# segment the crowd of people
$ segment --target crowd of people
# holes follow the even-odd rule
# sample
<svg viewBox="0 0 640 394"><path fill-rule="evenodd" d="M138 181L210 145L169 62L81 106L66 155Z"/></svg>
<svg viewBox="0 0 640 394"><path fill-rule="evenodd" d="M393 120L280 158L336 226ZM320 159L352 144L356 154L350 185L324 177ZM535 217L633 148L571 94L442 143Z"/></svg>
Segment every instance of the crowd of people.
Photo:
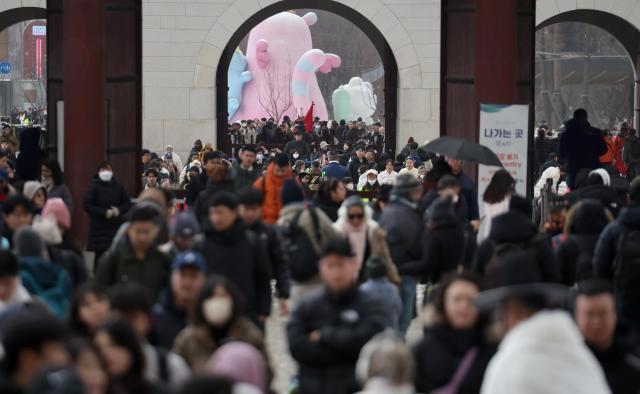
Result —
<svg viewBox="0 0 640 394"><path fill-rule="evenodd" d="M144 149L145 187L134 200L128 195L108 162L100 163L81 203L72 201L57 161L39 158L36 166L0 164L2 227L0 242L0 330L1 348L0 393L271 393L275 370L265 333L267 319L276 312L286 317L287 349L298 367L287 393L639 393L640 355L637 344L640 324L640 176L627 181L616 171L599 163L600 140L579 111L559 141L559 181L543 191L550 206L536 222L531 201L515 193L516 182L506 170L497 171L480 199L462 161L425 152L411 139L395 158L359 139L342 147L303 151L305 134L301 129L282 151L264 151L256 144L243 145L234 157L197 142L185 166L169 146L158 160ZM160 176L167 161L185 169L185 210L176 210L175 195ZM86 249L96 255L91 265L71 232L71 212L81 208L90 219ZM416 344L406 344L406 332L417 317L424 333ZM419 284L427 285L422 304L418 304ZM556 186L566 179L566 194ZM16 155L4 155L5 161L12 162Z"/></svg>

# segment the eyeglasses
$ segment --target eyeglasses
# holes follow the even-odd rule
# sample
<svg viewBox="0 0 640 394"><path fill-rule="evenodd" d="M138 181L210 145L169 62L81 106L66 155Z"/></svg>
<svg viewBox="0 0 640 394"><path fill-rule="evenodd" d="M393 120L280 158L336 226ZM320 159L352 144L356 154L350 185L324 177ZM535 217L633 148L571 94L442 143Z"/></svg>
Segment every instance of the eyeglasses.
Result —
<svg viewBox="0 0 640 394"><path fill-rule="evenodd" d="M361 214L348 214L348 219L352 220L357 219L363 219L364 217L364 213L359 213Z"/></svg>

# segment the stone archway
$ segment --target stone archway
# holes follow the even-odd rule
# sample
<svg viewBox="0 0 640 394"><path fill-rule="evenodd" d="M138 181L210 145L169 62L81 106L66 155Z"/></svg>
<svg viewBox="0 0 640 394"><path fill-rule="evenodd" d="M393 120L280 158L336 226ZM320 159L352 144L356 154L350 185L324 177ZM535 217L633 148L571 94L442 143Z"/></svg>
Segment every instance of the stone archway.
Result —
<svg viewBox="0 0 640 394"><path fill-rule="evenodd" d="M33 19L47 19L46 8L46 0L20 0L17 2L0 2L0 31L16 23Z"/></svg>
<svg viewBox="0 0 640 394"><path fill-rule="evenodd" d="M398 79L398 66L392 50L380 31L371 21L352 9L338 2L330 0L326 0L319 2L309 2L313 8L331 12L348 20L357 26L369 39L375 47L384 66L384 116L383 120L386 132L388 150L395 151L396 145L397 93ZM226 93L227 79L227 70L235 49L239 43L257 24L271 16L284 11L299 8L299 2L295 0L284 0L264 8L245 21L234 33L226 44L218 62L215 85L216 92L217 138L219 148L225 148L227 143L226 126L228 122Z"/></svg>
<svg viewBox="0 0 640 394"><path fill-rule="evenodd" d="M536 30L556 23L567 22L581 22L596 26L609 33L621 43L627 52L633 65L635 76L635 90L634 119L633 123L636 130L640 125L640 111L638 107L640 102L640 89L638 79L640 72L640 3L635 0L595 0L592 8L582 7L577 4L581 2L570 1L538 0L536 19Z"/></svg>
<svg viewBox="0 0 640 394"><path fill-rule="evenodd" d="M215 124L219 122L213 108L217 108L216 72L225 48L234 35L248 19L253 18L266 9L273 10L292 8L315 8L331 10L329 5L334 4L367 21L377 28L382 38L387 42L391 52L397 63L398 79L394 89L397 96L397 109L396 120L397 128L396 141L405 141L410 135L418 139L434 138L439 132L439 35L429 30L420 31L422 39L409 28L423 28L414 22L425 22L419 19L412 20L411 16L425 11L425 7L430 7L430 15L439 15L439 4L423 5L429 1L419 1L414 5L385 5L383 1L375 0L358 1L350 0L287 0L278 2L258 0L237 0L226 9L209 31L200 48L193 76L193 87L190 91L190 119L198 119ZM431 43L417 43L420 39ZM439 30L439 18L436 26Z"/></svg>

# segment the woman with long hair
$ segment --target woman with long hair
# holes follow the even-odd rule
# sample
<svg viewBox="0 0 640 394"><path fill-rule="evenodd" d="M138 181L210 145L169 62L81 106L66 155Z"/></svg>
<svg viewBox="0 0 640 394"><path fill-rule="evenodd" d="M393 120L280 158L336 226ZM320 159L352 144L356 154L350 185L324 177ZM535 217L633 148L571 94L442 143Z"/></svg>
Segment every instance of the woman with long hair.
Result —
<svg viewBox="0 0 640 394"><path fill-rule="evenodd" d="M509 210L509 204L511 196L515 191L515 180L508 171L504 169L499 169L493 176L483 195L483 200L484 216L482 225L478 235L478 244L489 236L491 228L491 222L493 218Z"/></svg>
<svg viewBox="0 0 640 394"><path fill-rule="evenodd" d="M89 281L79 287L76 291L73 297L69 308L68 321L68 328L74 335L84 337L92 337L95 331L106 319L110 310L110 302L105 288L93 281Z"/></svg>
<svg viewBox="0 0 640 394"><path fill-rule="evenodd" d="M334 178L329 178L326 182L322 183L316 193L314 204L320 209L334 222L338 219L338 210L347 196L347 190L344 183Z"/></svg>

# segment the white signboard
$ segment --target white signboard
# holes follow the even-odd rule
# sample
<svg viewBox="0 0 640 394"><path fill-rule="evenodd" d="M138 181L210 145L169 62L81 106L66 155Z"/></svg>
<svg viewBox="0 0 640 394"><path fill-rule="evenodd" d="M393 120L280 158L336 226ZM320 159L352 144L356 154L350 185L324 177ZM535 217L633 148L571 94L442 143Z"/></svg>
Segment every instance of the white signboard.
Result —
<svg viewBox="0 0 640 394"><path fill-rule="evenodd" d="M527 185L528 141L529 105L504 105L480 104L480 120L479 143L491 149L498 157L503 165L504 169L508 170L516 181L516 193L525 196ZM482 197L493 175L500 167L480 165L478 179L478 193L480 213L483 217L483 208Z"/></svg>
<svg viewBox="0 0 640 394"><path fill-rule="evenodd" d="M46 36L46 26L33 26L32 28L32 32L33 36Z"/></svg>

